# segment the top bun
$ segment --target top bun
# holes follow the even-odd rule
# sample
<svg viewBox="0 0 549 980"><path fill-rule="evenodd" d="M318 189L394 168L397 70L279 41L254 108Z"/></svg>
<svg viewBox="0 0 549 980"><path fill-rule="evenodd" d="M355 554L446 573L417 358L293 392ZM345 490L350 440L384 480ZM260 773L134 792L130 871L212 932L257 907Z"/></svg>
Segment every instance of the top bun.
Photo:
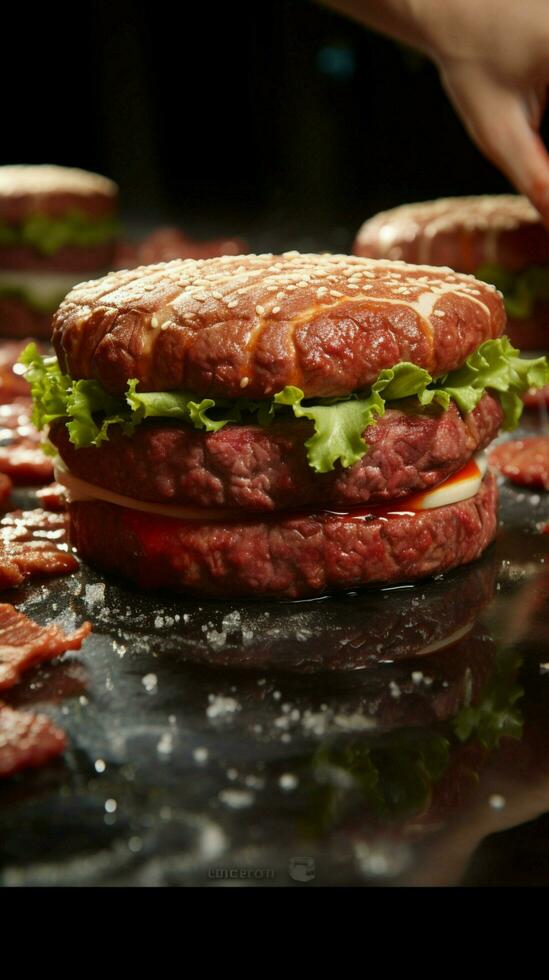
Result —
<svg viewBox="0 0 549 980"><path fill-rule="evenodd" d="M0 167L0 219L15 222L21 221L28 217L40 213L54 218L74 209L98 216L113 212L117 204L118 188L114 182L103 176L76 168L69 168L52 165L11 165Z"/></svg>
<svg viewBox="0 0 549 980"><path fill-rule="evenodd" d="M294 251L281 256L265 255L226 256L202 260L181 260L112 273L104 278L81 284L70 292L53 318L53 342L62 366L73 378L95 378L110 392L123 393L129 378L139 379L142 390L188 389L203 396L268 398L288 384L299 386L307 396L338 396L365 388L374 381L381 370L409 360L438 376L458 367L483 341L501 335L506 320L500 294L493 287L447 269L424 267L338 255L302 255Z"/></svg>
<svg viewBox="0 0 549 980"><path fill-rule="evenodd" d="M448 198L427 202L404 205L376 215L364 223L357 235L353 250L357 255L449 266L465 273L474 273L484 264L498 264L510 271L517 271L531 265L543 265L549 263L549 233L545 228L539 214L526 198L516 195L497 195Z"/></svg>

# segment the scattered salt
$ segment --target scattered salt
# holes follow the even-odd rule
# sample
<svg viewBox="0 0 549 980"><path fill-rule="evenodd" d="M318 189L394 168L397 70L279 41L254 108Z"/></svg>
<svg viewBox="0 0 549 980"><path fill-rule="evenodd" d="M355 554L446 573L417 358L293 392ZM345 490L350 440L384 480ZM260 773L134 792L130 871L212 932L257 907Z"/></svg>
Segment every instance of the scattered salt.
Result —
<svg viewBox="0 0 549 980"><path fill-rule="evenodd" d="M234 698L221 695L210 695L208 708L205 710L209 719L223 719L228 717L240 710L240 705Z"/></svg>

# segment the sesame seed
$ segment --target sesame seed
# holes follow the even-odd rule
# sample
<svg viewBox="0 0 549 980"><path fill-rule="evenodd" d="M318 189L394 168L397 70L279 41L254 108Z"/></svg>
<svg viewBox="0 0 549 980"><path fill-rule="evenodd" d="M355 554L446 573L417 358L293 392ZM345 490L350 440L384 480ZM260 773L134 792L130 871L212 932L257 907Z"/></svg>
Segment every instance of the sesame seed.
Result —
<svg viewBox="0 0 549 980"><path fill-rule="evenodd" d="M262 315L265 313L265 309L263 306L258 304L257 306L256 304L256 313L261 316Z"/></svg>
<svg viewBox="0 0 549 980"><path fill-rule="evenodd" d="M280 306L276 306L272 308L272 314L276 314L280 312L281 307Z"/></svg>
<svg viewBox="0 0 549 980"><path fill-rule="evenodd" d="M156 316L152 316L151 319L150 323L152 328L157 328L159 324L158 320Z"/></svg>
<svg viewBox="0 0 549 980"><path fill-rule="evenodd" d="M246 388L248 386L250 379L246 376L241 379L240 383L240 387L242 388Z"/></svg>

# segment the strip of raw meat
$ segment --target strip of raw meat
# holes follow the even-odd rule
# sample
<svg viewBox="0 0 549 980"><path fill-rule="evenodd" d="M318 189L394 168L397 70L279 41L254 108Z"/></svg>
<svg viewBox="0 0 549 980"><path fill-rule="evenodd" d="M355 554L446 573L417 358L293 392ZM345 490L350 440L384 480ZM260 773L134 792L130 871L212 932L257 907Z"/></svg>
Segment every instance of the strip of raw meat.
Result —
<svg viewBox="0 0 549 980"><path fill-rule="evenodd" d="M27 713L14 710L0 702L0 778L8 776L23 768L40 766L64 751L66 741L64 733L45 715Z"/></svg>
<svg viewBox="0 0 549 980"><path fill-rule="evenodd" d="M9 604L0 604L0 690L4 690L18 683L23 671L41 662L52 659L68 650L80 649L83 641L92 630L89 622L84 623L74 632L68 635L57 625L41 626Z"/></svg>
<svg viewBox="0 0 549 980"><path fill-rule="evenodd" d="M78 567L78 561L68 549L67 538L67 519L65 514L57 514L39 508L29 511L15 511L7 513L0 521L0 589L20 586L27 579L34 576L49 576L74 572Z"/></svg>

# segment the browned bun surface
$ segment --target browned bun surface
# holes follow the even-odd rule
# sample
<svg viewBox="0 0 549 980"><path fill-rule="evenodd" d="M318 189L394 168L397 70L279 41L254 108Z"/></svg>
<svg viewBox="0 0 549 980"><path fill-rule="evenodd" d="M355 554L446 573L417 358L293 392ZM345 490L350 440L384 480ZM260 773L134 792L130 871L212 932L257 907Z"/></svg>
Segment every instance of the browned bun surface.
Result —
<svg viewBox="0 0 549 980"><path fill-rule="evenodd" d="M77 449L71 444L64 421L52 425L49 436L70 472L79 478L116 493L148 502L214 508L238 508L255 513L320 504L324 507L344 508L399 499L411 493L431 489L451 476L496 436L503 417L498 399L487 392L472 413L463 417L453 402L447 411L408 409L389 409L364 435L370 449L355 465L323 474L314 473L307 462L305 443L312 433L312 424L303 419L275 423L265 428L255 425L229 425L214 433L198 431L187 425L152 424L139 426L131 437L113 431L102 446Z"/></svg>
<svg viewBox="0 0 549 980"><path fill-rule="evenodd" d="M288 385L297 385L309 396L336 396L362 389L374 381L382 369L408 360L438 375L457 368L484 340L501 335L506 321L502 300L495 288L449 270L343 256L286 254L282 256L265 255L227 256L203 260L180 260L110 274L102 279L80 284L68 294L54 318L53 342L61 364L73 378L95 378L109 391L122 394L130 378L137 378L144 390L188 389L203 395L266 398Z"/></svg>
<svg viewBox="0 0 549 980"><path fill-rule="evenodd" d="M81 558L103 570L121 575L145 589L164 588L204 595L299 598L374 584L411 581L441 573L477 559L495 536L497 521L497 493L495 477L488 471L477 494L461 502L405 516L369 519L321 513L253 518L248 521L207 523L160 517L98 501L77 501L70 504L71 540Z"/></svg>
<svg viewBox="0 0 549 980"><path fill-rule="evenodd" d="M0 337L15 338L31 338L50 339L52 323L52 317L51 313L38 312L32 308L21 298L14 296L0 296Z"/></svg>
<svg viewBox="0 0 549 980"><path fill-rule="evenodd" d="M544 265L549 263L549 233L544 227L541 217L526 198L515 195L496 195L492 196L458 197L404 205L376 215L364 223L357 235L353 248L354 254L375 258L386 258L451 267L463 273L473 273L484 264L498 264L510 271L517 271L532 265Z"/></svg>
<svg viewBox="0 0 549 980"><path fill-rule="evenodd" d="M69 168L50 165L10 165L0 167L0 220L15 224L35 214L43 214L52 217L59 217L75 209L97 218L109 215L117 208L118 189L115 183L105 177L75 168Z"/></svg>

